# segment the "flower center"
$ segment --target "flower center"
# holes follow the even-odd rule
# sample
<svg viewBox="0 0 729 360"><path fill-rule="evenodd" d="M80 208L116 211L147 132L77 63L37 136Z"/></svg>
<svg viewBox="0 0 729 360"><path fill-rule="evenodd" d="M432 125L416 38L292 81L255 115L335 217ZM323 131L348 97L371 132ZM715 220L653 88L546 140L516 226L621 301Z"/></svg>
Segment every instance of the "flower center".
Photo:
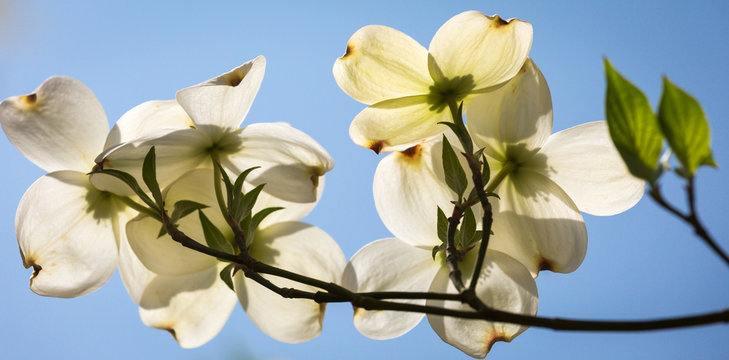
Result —
<svg viewBox="0 0 729 360"><path fill-rule="evenodd" d="M450 103L458 103L476 87L471 74L466 76L460 76L450 79L444 79L437 81L429 89L428 102L431 106L430 111L440 112Z"/></svg>

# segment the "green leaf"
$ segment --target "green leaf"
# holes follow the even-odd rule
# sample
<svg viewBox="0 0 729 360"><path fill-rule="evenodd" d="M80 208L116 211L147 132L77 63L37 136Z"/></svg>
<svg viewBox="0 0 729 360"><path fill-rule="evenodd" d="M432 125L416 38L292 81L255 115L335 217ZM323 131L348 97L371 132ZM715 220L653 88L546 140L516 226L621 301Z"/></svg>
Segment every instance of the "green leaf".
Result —
<svg viewBox="0 0 729 360"><path fill-rule="evenodd" d="M276 211L283 209L283 207L269 207L261 210L252 216L250 214L242 219L240 223L241 227L245 233L246 239L246 244L249 245L253 240L254 234L259 225L267 216Z"/></svg>
<svg viewBox="0 0 729 360"><path fill-rule="evenodd" d="M261 167L260 166L256 166L247 169L242 172L237 178L234 185L233 190L234 193L237 194L242 192L242 187L245 179L251 171L252 171Z"/></svg>
<svg viewBox="0 0 729 360"><path fill-rule="evenodd" d="M150 191L158 207L161 209L164 207L164 202L161 194L161 190L157 181L156 174L156 163L155 148L156 147L152 146L146 155L143 164L142 172L142 176L143 180Z"/></svg>
<svg viewBox="0 0 729 360"><path fill-rule="evenodd" d="M224 184L226 189L226 196L228 207L232 206L233 201L234 199L233 184L230 179L225 170L220 163L214 160L214 165L218 170L221 175Z"/></svg>
<svg viewBox="0 0 729 360"><path fill-rule="evenodd" d="M713 159L710 144L710 129L702 108L695 98L674 85L668 78L663 77L663 92L658 113L658 121L661 129L671 149L678 159L689 177L693 176L697 168L702 165L717 166Z"/></svg>
<svg viewBox="0 0 729 360"><path fill-rule="evenodd" d="M113 169L102 169L104 170L93 171L88 174L106 174L114 177L122 181L127 184L136 195L152 209L156 212L161 212L161 208L158 207L156 203L149 198L133 176L125 172Z"/></svg>
<svg viewBox="0 0 729 360"><path fill-rule="evenodd" d="M203 230L205 239L208 246L213 249L217 250L222 251L229 254L234 254L234 249L232 245L224 236L220 231L207 217L201 210L198 210L199 216Z"/></svg>
<svg viewBox="0 0 729 360"><path fill-rule="evenodd" d="M456 238L456 244L458 248L464 247L469 245L476 231L476 223L474 214L471 208L467 208L465 212L462 220L458 235Z"/></svg>
<svg viewBox="0 0 729 360"><path fill-rule="evenodd" d="M446 182L450 189L454 191L458 196L458 200L461 200L468 184L466 176L456 154L446 136L444 134L443 139L443 143L442 156L443 168Z"/></svg>
<svg viewBox="0 0 729 360"><path fill-rule="evenodd" d="M235 206L235 210L232 214L237 221L249 215L252 210L259 195L265 184L262 184L257 186L238 199Z"/></svg>
<svg viewBox="0 0 729 360"><path fill-rule="evenodd" d="M232 273L234 269L234 264L230 264L228 265L222 269L219 275L222 281L233 291L235 291L234 288L232 278Z"/></svg>
<svg viewBox="0 0 729 360"><path fill-rule="evenodd" d="M189 200L181 200L175 203L173 212L171 218L172 221L176 223L178 220L183 218L196 210L200 210L208 207L207 205L196 202Z"/></svg>
<svg viewBox="0 0 729 360"><path fill-rule="evenodd" d="M636 87L618 73L612 66L609 61L605 58L605 67L607 83L606 100L606 115L608 127L612 140L631 173L637 177L653 182L657 178L658 162L662 146L662 137L657 120L646 97L641 90Z"/></svg>
<svg viewBox="0 0 729 360"><path fill-rule="evenodd" d="M437 209L437 229L438 237L443 243L447 243L447 235L448 221L447 217L443 211L439 206Z"/></svg>

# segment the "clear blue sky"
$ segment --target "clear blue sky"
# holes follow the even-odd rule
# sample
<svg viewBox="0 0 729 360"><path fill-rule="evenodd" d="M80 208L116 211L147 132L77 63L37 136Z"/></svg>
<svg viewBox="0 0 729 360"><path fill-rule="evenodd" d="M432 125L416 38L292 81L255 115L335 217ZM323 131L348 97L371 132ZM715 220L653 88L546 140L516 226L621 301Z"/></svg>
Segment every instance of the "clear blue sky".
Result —
<svg viewBox="0 0 729 360"><path fill-rule="evenodd" d="M699 170L698 198L701 217L725 248L729 249L729 224L726 213L729 202L729 123L728 21L729 7L724 1L467 1L263 2L231 1L226 3L122 1L109 2L0 0L0 98L29 93L50 75L68 75L80 80L96 93L112 125L125 111L146 100L174 98L175 91L218 75L263 53L268 63L263 85L244 124L285 120L318 140L334 156L335 168L327 176L323 200L306 220L324 229L338 241L347 257L369 241L389 236L374 210L370 183L380 157L353 144L348 137L349 122L364 107L341 92L330 73L334 60L344 52L348 38L363 25L382 24L402 30L426 46L439 26L449 18L467 9L530 21L535 29L531 56L544 73L553 94L555 131L603 118L604 82L601 57L608 56L616 68L645 90L653 105L659 99L662 74L700 99L713 129L714 156L720 168ZM0 156L3 166L0 187L0 358L178 358L182 359L233 358L283 359L466 358L461 352L441 342L425 321L401 338L378 342L360 336L351 324L351 306L344 304L329 305L322 335L306 344L288 345L268 338L253 326L239 307L216 339L201 348L182 351L166 332L144 327L117 274L98 292L72 300L38 297L27 288L30 271L22 267L13 227L15 208L27 186L45 173L30 163L0 135ZM689 230L644 198L634 209L615 217L585 216L590 242L583 267L569 275L542 273L538 279L541 315L592 318L646 318L716 310L729 307L729 272ZM635 334L569 333L530 329L510 344L497 343L488 358L593 359L729 359L729 325L702 328ZM671 199L682 204L679 183L666 180L665 189Z"/></svg>

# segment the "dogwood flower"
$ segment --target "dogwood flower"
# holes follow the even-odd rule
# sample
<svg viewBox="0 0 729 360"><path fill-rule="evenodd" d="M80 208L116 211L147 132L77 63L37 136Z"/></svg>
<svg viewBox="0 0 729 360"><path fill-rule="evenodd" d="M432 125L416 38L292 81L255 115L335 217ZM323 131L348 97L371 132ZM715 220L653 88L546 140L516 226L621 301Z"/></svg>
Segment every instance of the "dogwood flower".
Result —
<svg viewBox="0 0 729 360"><path fill-rule="evenodd" d="M532 24L516 19L505 21L497 15L487 16L475 11L468 11L452 17L437 31L427 50L409 36L389 27L372 25L361 28L349 40L345 54L334 63L333 74L341 89L354 99L370 106L356 116L350 127L350 136L355 143L378 152L383 151L404 150L424 139L441 133L447 128L437 123L452 121L448 105L470 100L478 94L489 91L510 79L519 71L526 58L532 43Z"/></svg>
<svg viewBox="0 0 729 360"><path fill-rule="evenodd" d="M118 197L93 187L86 174L94 167L94 158L102 151L109 127L103 108L93 93L85 85L71 78L55 76L48 79L30 95L11 97L0 103L0 122L9 141L32 162L49 173L35 181L22 197L16 214L15 225L18 242L24 266L34 268L30 282L31 290L40 295L60 297L74 297L86 294L99 288L109 279L117 265L118 246L127 246L123 229L127 219L133 217L132 213Z"/></svg>
<svg viewBox="0 0 729 360"><path fill-rule="evenodd" d="M111 148L95 160L101 167L122 170L141 179L141 164L150 147L156 146L157 170L160 186L165 187L188 170L198 167L212 167L211 157L215 157L224 167L235 174L254 166L261 166L263 170L251 175L247 181L254 185L267 184L265 191L285 201L287 208L300 207L303 214L311 210L321 192L323 179L322 175L334 166L331 158L322 147L307 135L285 123L261 123L238 128L248 112L261 84L265 69L265 58L260 56L235 69L205 82L177 92L176 101L150 101L133 109L119 120L111 133L108 143L119 143L125 141L122 145ZM100 187L118 194L127 194L130 190L118 181L113 181L93 175L91 181ZM146 132L147 136L134 137L127 134L138 134Z"/></svg>
<svg viewBox="0 0 729 360"><path fill-rule="evenodd" d="M442 251L433 257L431 249L442 243L435 232L426 237L420 227L424 220L414 211L410 213L401 213L397 220L406 225L395 229L390 229L397 238L380 239L365 246L354 255L346 267L343 277L343 286L358 292L380 291L400 291L450 293L458 293L449 278L449 270ZM536 285L529 271L515 259L497 250L489 250L476 287L477 296L492 308L522 314L535 315L537 311L538 297ZM469 320L427 314L430 325L443 340L473 357L484 358L496 341L510 341L528 328L525 326L476 320ZM357 307L354 316L354 324L360 333L374 339L388 339L400 336L415 327L422 319L425 314L393 311L368 311ZM427 300L401 300L406 303L434 306L457 310L472 310L468 305L451 301ZM471 278L477 253L471 250L459 263L465 280ZM406 156L399 153L394 153L387 158ZM380 213L383 218L389 213Z"/></svg>
<svg viewBox="0 0 729 360"><path fill-rule="evenodd" d="M486 95L474 99L466 108L467 126L477 148L483 148L491 171L491 182L486 188L497 193L499 198L490 198L494 215L489 249L505 253L521 262L536 277L539 271L572 272L581 264L587 249L587 235L581 211L595 215L613 215L629 209L641 199L644 189L644 182L630 175L610 139L605 122L594 122L581 125L550 135L553 117L550 93L543 75L531 60L527 60L519 74L502 87ZM445 183L441 161L442 140L436 139L416 146L403 153L392 154L382 160L374 179L375 202L381 217L390 231L419 231L420 236L412 236L410 241L416 245L430 245L424 239L434 231L437 205L446 210L456 196ZM403 221L405 213L410 218L420 219L417 227L410 224L415 220Z"/></svg>
<svg viewBox="0 0 729 360"><path fill-rule="evenodd" d="M235 292L229 290L218 274L228 264L206 255L183 247L166 235L159 237L160 223L148 216L139 216L127 224L127 231L132 248L146 267L157 274L144 291L140 303L140 315L145 325L170 331L181 346L186 348L200 346L214 337L222 328L233 309L237 298L252 321L266 334L278 340L295 343L309 340L320 332L325 308L311 300L297 299L286 299L245 277L242 271L237 272L233 278ZM266 218L257 229L247 249L253 257L268 264L326 281L339 282L346 261L337 244L324 232L316 227L297 221L303 216L298 209L284 209L277 211L279 216ZM210 206L203 211L213 224L221 230L232 246L233 234L218 210L214 192L213 171L209 169L197 169L186 173L165 190L165 202L169 208L179 200L191 200ZM203 243L205 239L199 217L191 214L179 221L179 228L190 237ZM280 199L261 192L253 211L282 204ZM308 290L315 289L288 280L263 275L280 287L292 287Z"/></svg>

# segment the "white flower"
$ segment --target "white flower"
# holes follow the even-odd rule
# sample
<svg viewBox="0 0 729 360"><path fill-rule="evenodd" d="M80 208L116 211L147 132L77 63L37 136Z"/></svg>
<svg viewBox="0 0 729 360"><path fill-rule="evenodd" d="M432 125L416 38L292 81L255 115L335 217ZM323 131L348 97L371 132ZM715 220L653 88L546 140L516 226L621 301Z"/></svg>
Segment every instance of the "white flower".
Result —
<svg viewBox="0 0 729 360"><path fill-rule="evenodd" d="M392 28L374 25L361 28L349 40L345 54L334 63L333 74L339 86L351 97L370 106L355 117L350 128L350 136L354 142L377 152L384 151L403 150L445 130L438 122L452 122L448 103L458 104L480 93L489 91L513 77L524 63L532 43L532 24L516 19L506 21L497 16L486 16L474 10L455 15L437 31L427 50L410 37Z"/></svg>
<svg viewBox="0 0 729 360"><path fill-rule="evenodd" d="M433 258L431 249L441 243L435 232L424 238L420 227L423 220L414 214L400 214L400 221L409 225L412 231L390 229L398 238L381 239L366 245L352 257L343 275L343 285L351 290L360 292L381 291L402 291L447 293L456 294L456 290L449 278L449 270L442 251ZM535 315L537 311L538 297L536 285L528 270L516 260L499 251L489 249L476 288L477 296L490 307L515 313ZM432 315L428 315L428 321L442 340L458 348L473 357L481 358L485 356L496 341L510 341L528 328L526 326ZM406 333L419 323L424 315L420 313L385 311L368 311L357 307L354 317L355 327L365 336L376 339L390 339ZM469 306L456 301L420 300L400 300L406 303L434 306L457 310L472 310ZM459 264L464 279L471 279L477 251L469 251ZM399 152L385 159L401 156Z"/></svg>
<svg viewBox="0 0 729 360"><path fill-rule="evenodd" d="M218 275L226 264L214 258L183 247L166 235L158 238L160 223L144 215L128 222L127 232L133 249L143 263L157 275L145 289L140 302L140 316L146 325L170 331L182 347L197 347L212 339L224 325L238 299L252 321L266 334L280 341L291 342L306 341L319 334L325 306L303 299L286 299L250 280L240 271L233 277L235 292L230 291ZM302 215L299 209L284 209L267 218L256 231L248 250L253 257L265 263L325 281L339 282L346 260L338 246L325 232L313 226L297 221ZM209 206L204 212L229 240L234 236L219 212L214 193L213 172L209 169L197 169L185 174L165 190L165 201L169 209L179 200L192 200ZM179 221L180 230L199 242L205 242L198 214L191 214ZM253 211L268 207L285 205L277 198L262 192ZM284 279L263 275L280 287L292 287L310 291L316 289Z"/></svg>
<svg viewBox="0 0 729 360"><path fill-rule="evenodd" d="M111 148L96 159L100 166L122 170L132 174L140 180L142 160L151 146L156 146L157 170L160 186L165 187L188 170L198 167L212 167L211 157L216 157L222 165L235 174L254 166L261 166L262 170L254 173L247 179L252 185L267 184L265 191L287 203L287 207L301 207L304 213L310 211L321 192L323 175L333 167L333 160L322 147L307 135L284 123L262 123L239 128L247 113L261 84L265 69L265 57L259 56L236 69L195 86L178 91L175 101L150 101L131 110L120 119L111 134L108 143L127 142L120 146ZM99 187L120 194L130 193L128 189L118 181L112 182L94 175L91 181ZM136 138L127 134L137 134L146 132L146 136Z"/></svg>
<svg viewBox="0 0 729 360"><path fill-rule="evenodd" d="M43 296L72 297L83 295L98 289L109 279L117 265L117 244L127 245L122 228L131 213L116 196L99 190L89 183L87 173L93 169L95 156L102 151L109 127L102 107L92 92L80 82L67 77L52 77L47 80L30 95L11 97L0 103L0 121L7 137L28 159L49 173L38 179L25 193L18 207L15 224L18 242L24 266L35 269L30 281L31 290Z"/></svg>
<svg viewBox="0 0 729 360"><path fill-rule="evenodd" d="M581 264L587 248L587 234L580 211L596 215L613 215L629 209L643 196L644 182L631 176L611 142L605 122L588 123L550 135L552 124L552 107L550 94L544 77L532 61L528 60L518 75L498 90L474 99L467 108L467 126L477 148L483 148L491 171L491 183L487 186L499 195L500 199L490 198L494 211L493 235L488 248L501 251L520 261L535 277L540 270L571 272ZM375 176L374 190L377 209L386 225L391 232L419 229L410 239L411 243L427 245L422 241L435 231L436 205L447 210L456 196L445 184L441 162L441 139L436 139L383 159ZM419 220L420 224L416 227L401 219L404 213Z"/></svg>

